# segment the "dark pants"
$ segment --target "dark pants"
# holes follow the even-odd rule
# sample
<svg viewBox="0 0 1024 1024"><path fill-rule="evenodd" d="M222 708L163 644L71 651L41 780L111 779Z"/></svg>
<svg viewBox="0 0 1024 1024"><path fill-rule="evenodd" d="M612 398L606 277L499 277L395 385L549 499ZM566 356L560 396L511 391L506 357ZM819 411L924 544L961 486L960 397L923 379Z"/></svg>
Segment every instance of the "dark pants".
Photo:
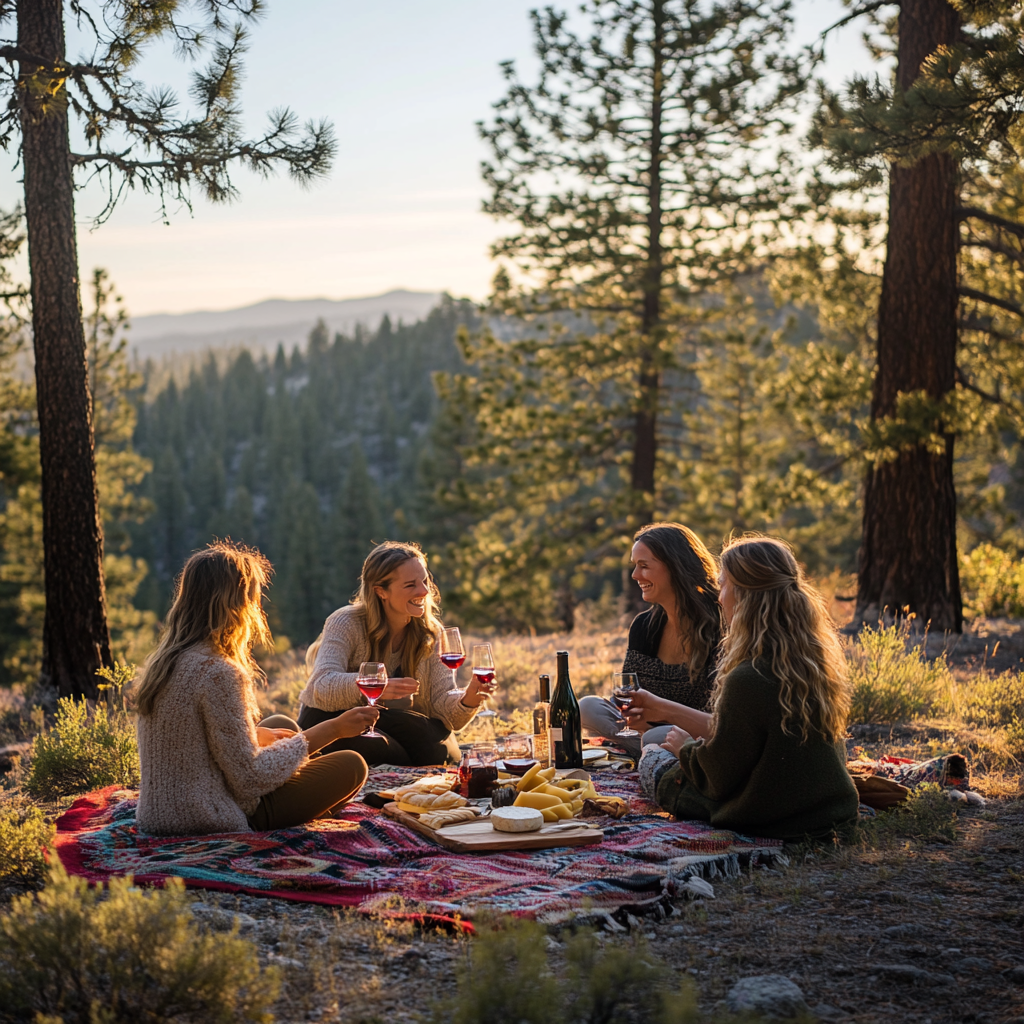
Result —
<svg viewBox="0 0 1024 1024"><path fill-rule="evenodd" d="M369 765L390 764L406 766L434 765L448 763L458 763L460 756L459 748L452 733L444 723L415 712L382 708L375 729L384 734L384 738L357 736L336 741L323 749L324 753L347 750L359 753ZM330 712L307 706L302 709L298 721L302 730L336 717L343 712Z"/></svg>

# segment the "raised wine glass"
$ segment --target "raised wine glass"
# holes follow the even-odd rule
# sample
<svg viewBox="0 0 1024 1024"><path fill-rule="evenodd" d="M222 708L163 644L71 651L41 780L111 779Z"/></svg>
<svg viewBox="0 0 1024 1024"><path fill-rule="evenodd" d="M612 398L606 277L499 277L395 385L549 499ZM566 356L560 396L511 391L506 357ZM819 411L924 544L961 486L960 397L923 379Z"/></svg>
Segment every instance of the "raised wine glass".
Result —
<svg viewBox="0 0 1024 1024"><path fill-rule="evenodd" d="M473 645L472 673L474 677L480 681L485 697L477 713L477 717L495 717L497 713L487 707L486 700L494 691L495 668L492 649L489 643Z"/></svg>
<svg viewBox="0 0 1024 1024"><path fill-rule="evenodd" d="M633 694L640 689L636 673L614 673L612 677L613 682L612 699L621 712L632 704ZM639 735L638 731L631 728L625 723L626 727L614 734L620 737L635 737Z"/></svg>
<svg viewBox="0 0 1024 1024"><path fill-rule="evenodd" d="M377 701L381 696L388 682L388 677L386 665L382 663L365 662L360 665L357 681L357 687L366 698L371 707L375 706ZM383 734L378 732L371 726L368 730L360 735L375 738L383 738Z"/></svg>
<svg viewBox="0 0 1024 1024"><path fill-rule="evenodd" d="M456 679L456 671L465 662L465 652L459 628L454 626L443 629L440 639L439 660L452 672L452 683L453 691L457 688Z"/></svg>

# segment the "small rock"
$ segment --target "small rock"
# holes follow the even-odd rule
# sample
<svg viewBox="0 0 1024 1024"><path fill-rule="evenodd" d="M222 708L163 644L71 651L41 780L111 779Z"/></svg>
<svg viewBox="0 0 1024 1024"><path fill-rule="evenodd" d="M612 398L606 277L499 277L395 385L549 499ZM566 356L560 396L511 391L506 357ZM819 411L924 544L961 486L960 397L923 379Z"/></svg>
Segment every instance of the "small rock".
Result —
<svg viewBox="0 0 1024 1024"><path fill-rule="evenodd" d="M1002 975L1012 982L1019 984L1024 984L1024 965L1016 965L1003 971Z"/></svg>
<svg viewBox="0 0 1024 1024"><path fill-rule="evenodd" d="M302 969L307 966L300 961L273 953L267 955L268 962L274 965L278 966Z"/></svg>
<svg viewBox="0 0 1024 1024"><path fill-rule="evenodd" d="M957 968L975 972L984 973L990 972L993 968L993 964L987 959L980 957L965 957L960 960L956 966Z"/></svg>
<svg viewBox="0 0 1024 1024"><path fill-rule="evenodd" d="M920 936L927 932L921 925L913 923L905 923L884 928L882 934L888 938L903 938Z"/></svg>
<svg viewBox="0 0 1024 1024"><path fill-rule="evenodd" d="M817 1017L825 1020L838 1018L844 1015L843 1011L836 1007L826 1003L819 1003L810 1011Z"/></svg>
<svg viewBox="0 0 1024 1024"><path fill-rule="evenodd" d="M810 1011L801 989L786 977L778 975L744 977L730 989L727 995L727 1006L732 1013L755 1013L770 1019L791 1019Z"/></svg>
<svg viewBox="0 0 1024 1024"><path fill-rule="evenodd" d="M975 791L966 791L965 796L968 805L982 807L987 806L987 800L979 793Z"/></svg>
<svg viewBox="0 0 1024 1024"><path fill-rule="evenodd" d="M684 934L685 930L685 925L677 924L672 926L669 930L670 934L676 935L680 935Z"/></svg>
<svg viewBox="0 0 1024 1024"><path fill-rule="evenodd" d="M955 789L951 789L946 791L947 798L955 804L962 805L966 805L968 802L967 796L961 791Z"/></svg>
<svg viewBox="0 0 1024 1024"><path fill-rule="evenodd" d="M192 915L215 931L229 931L237 923L240 933L256 927L257 921L248 914L228 911L216 906L200 902L192 903Z"/></svg>
<svg viewBox="0 0 1024 1024"><path fill-rule="evenodd" d="M911 965L897 964L885 964L883 965L875 965L870 969L893 980L915 985L923 984L947 986L956 986L956 981L951 975L934 973Z"/></svg>

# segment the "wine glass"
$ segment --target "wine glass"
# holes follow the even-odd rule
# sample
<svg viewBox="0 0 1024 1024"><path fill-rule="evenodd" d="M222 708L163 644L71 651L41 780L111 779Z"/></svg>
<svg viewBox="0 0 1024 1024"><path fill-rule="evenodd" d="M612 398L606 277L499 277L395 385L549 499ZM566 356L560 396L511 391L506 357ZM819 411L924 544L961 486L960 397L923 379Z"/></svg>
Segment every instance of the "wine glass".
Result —
<svg viewBox="0 0 1024 1024"><path fill-rule="evenodd" d="M478 717L495 717L497 713L486 706L486 700L493 692L494 687L495 669L492 649L489 643L473 645L472 673L483 685L483 690L485 698L478 713Z"/></svg>
<svg viewBox="0 0 1024 1024"><path fill-rule="evenodd" d="M388 682L388 677L386 665L382 663L366 662L360 665L357 681L357 687L366 698L371 707L375 707L377 701L381 696ZM378 732L371 726L368 730L360 735L375 738L383 738L383 734Z"/></svg>
<svg viewBox="0 0 1024 1024"><path fill-rule="evenodd" d="M465 662L465 652L461 637L459 627L449 627L443 629L440 639L439 659L452 673L452 682L453 690L456 689L456 671Z"/></svg>
<svg viewBox="0 0 1024 1024"><path fill-rule="evenodd" d="M620 711L629 707L632 703L633 694L640 689L636 673L616 673L612 675L613 684L612 697ZM640 734L637 730L629 728L627 723L626 727L614 734L620 737L635 737Z"/></svg>

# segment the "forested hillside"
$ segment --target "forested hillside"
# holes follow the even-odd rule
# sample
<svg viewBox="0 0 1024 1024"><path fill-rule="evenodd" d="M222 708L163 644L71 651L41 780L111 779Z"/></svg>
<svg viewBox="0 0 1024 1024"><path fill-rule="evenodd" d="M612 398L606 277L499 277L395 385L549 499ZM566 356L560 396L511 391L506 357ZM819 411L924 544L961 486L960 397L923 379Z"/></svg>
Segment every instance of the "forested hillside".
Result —
<svg viewBox="0 0 1024 1024"><path fill-rule="evenodd" d="M181 384L172 376L139 401L135 448L153 462L143 490L154 506L151 516L134 527L132 551L151 567L138 596L139 603L161 614L166 608L173 580L188 553L215 536L227 536L259 546L279 570L272 592L271 616L275 630L303 644L315 638L327 613L348 599L357 583L359 568L371 541L417 532L429 483L423 475L438 405L431 374L463 365L454 339L459 324L474 325L473 305L446 298L423 322L395 327L386 318L377 333L329 337L322 324L312 331L307 348L260 359L243 349L221 367L212 355ZM165 373L152 363L145 370L151 384Z"/></svg>

